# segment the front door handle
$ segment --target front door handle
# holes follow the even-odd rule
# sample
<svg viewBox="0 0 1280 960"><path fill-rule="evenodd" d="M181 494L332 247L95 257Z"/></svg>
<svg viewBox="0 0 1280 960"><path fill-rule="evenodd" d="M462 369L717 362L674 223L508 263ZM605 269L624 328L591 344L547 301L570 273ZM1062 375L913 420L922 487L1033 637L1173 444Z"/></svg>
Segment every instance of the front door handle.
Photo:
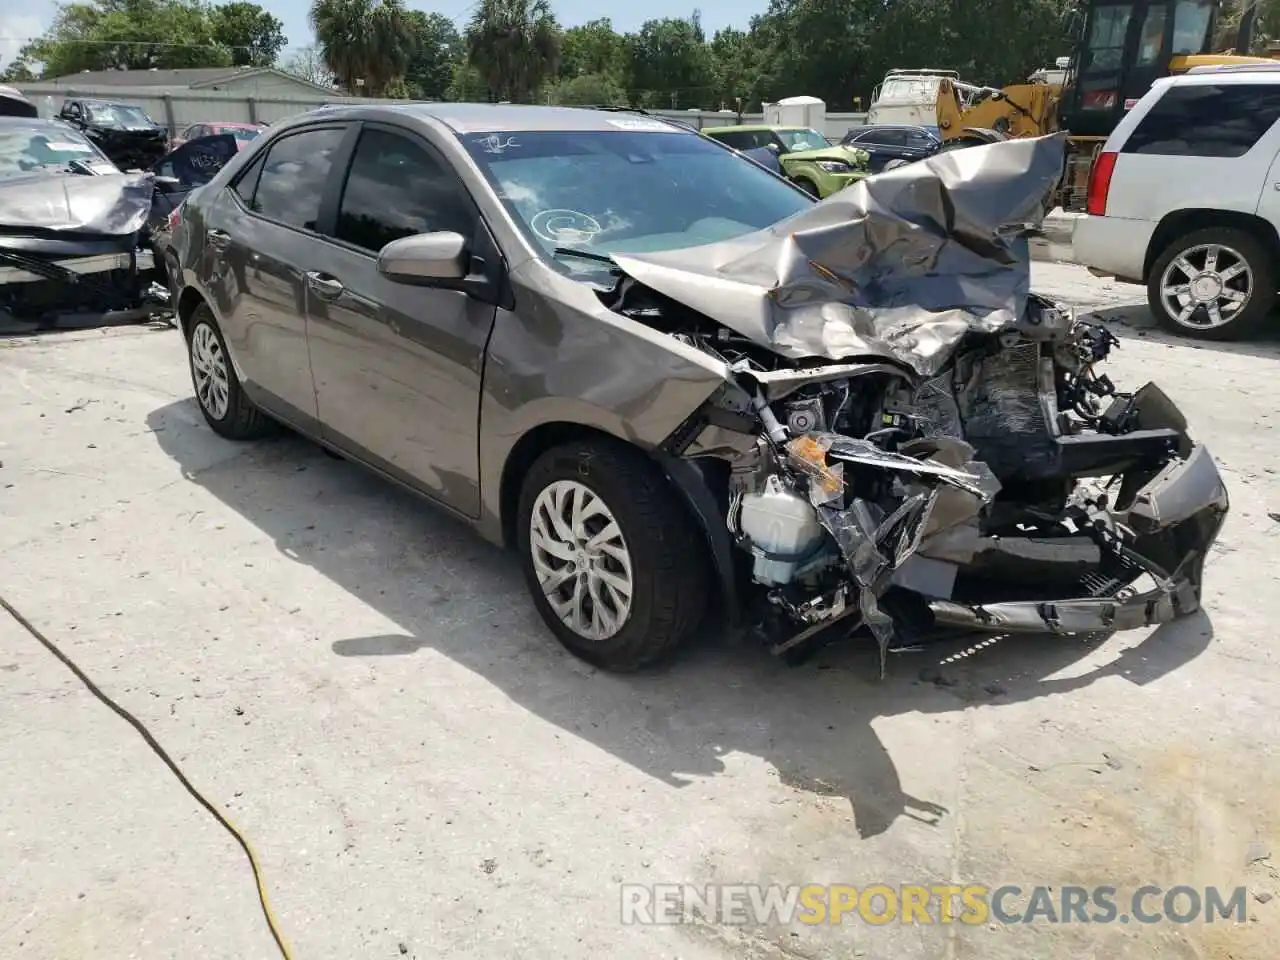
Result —
<svg viewBox="0 0 1280 960"><path fill-rule="evenodd" d="M210 245L217 249L221 250L226 248L230 241L230 235L224 231L215 229L207 231L206 238Z"/></svg>
<svg viewBox="0 0 1280 960"><path fill-rule="evenodd" d="M308 284L313 291L323 298L330 299L336 298L344 292L344 286L339 280L318 272L307 272L306 277Z"/></svg>

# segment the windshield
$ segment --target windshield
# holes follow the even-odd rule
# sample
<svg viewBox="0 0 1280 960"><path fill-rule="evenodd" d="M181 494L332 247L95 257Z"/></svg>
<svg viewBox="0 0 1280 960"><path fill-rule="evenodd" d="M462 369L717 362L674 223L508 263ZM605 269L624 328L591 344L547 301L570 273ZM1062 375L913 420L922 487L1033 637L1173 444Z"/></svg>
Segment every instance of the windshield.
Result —
<svg viewBox="0 0 1280 960"><path fill-rule="evenodd" d="M96 149L79 133L69 129L52 129L48 127L11 126L7 124L0 129L0 177L9 177L44 168L65 168L73 160L101 162L102 158Z"/></svg>
<svg viewBox="0 0 1280 960"><path fill-rule="evenodd" d="M121 104L90 104L86 107L89 118L92 122L115 126L151 126L151 121L143 110L136 106Z"/></svg>
<svg viewBox="0 0 1280 960"><path fill-rule="evenodd" d="M654 128L575 132L526 131L468 135L460 138L522 230L562 271L575 274L599 272L609 267L588 257L627 252L651 252L714 243L762 229L810 207L813 200L760 166L703 137L648 120ZM556 248L582 251L585 256L555 254Z"/></svg>
<svg viewBox="0 0 1280 960"><path fill-rule="evenodd" d="M825 137L820 133L812 129L788 129L782 128L775 131L790 152L828 148L829 144Z"/></svg>
<svg viewBox="0 0 1280 960"><path fill-rule="evenodd" d="M216 134L228 134L234 136L238 141L245 142L250 141L259 136L261 131L259 129L238 127L222 127L214 129Z"/></svg>
<svg viewBox="0 0 1280 960"><path fill-rule="evenodd" d="M916 77L901 77L886 79L880 86L877 102L901 104L931 104L937 101L941 79L937 76L918 76Z"/></svg>
<svg viewBox="0 0 1280 960"><path fill-rule="evenodd" d="M1197 54L1211 50L1212 44L1211 28L1214 15L1215 0L1180 0L1175 9L1173 38L1171 51L1172 55L1185 54Z"/></svg>

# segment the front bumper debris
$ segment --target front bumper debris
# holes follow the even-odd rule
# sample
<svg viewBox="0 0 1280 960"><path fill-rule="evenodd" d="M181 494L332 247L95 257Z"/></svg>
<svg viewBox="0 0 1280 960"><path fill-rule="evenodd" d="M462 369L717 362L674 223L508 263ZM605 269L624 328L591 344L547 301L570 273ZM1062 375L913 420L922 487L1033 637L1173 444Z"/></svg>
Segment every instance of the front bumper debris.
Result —
<svg viewBox="0 0 1280 960"><path fill-rule="evenodd" d="M1128 556L1145 567L1145 572L1157 582L1154 588L1140 593L1126 587L1107 596L1049 601L961 604L939 599L928 604L938 625L990 632L1071 634L1120 631L1160 625L1200 610L1203 566L1208 553L1217 538L1230 505L1224 481L1206 446L1196 445L1188 458L1171 464L1139 491L1125 519L1133 532ZM1176 561L1173 570L1161 569L1160 562Z"/></svg>

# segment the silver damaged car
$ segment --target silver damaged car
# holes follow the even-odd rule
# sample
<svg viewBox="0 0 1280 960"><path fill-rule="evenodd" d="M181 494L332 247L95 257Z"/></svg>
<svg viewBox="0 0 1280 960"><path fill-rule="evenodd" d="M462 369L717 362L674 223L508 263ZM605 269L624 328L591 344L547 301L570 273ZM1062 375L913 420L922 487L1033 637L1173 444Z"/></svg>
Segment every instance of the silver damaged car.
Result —
<svg viewBox="0 0 1280 960"><path fill-rule="evenodd" d="M1037 224L1064 162L1061 138L1019 140L941 155L867 179L818 203L770 171L682 125L634 112L499 105L431 105L332 107L271 127L185 203L175 221L176 295L197 400L210 427L227 438L251 439L278 421L470 521L485 537L518 549L535 607L550 629L576 655L609 669L632 669L658 660L692 636L709 617L756 631L775 653L792 659L862 629L886 649L958 631L1089 633L1148 627L1198 610L1205 559L1229 508L1216 464L1157 385L1126 392L1098 371L1116 339L1029 290L1028 228Z"/></svg>

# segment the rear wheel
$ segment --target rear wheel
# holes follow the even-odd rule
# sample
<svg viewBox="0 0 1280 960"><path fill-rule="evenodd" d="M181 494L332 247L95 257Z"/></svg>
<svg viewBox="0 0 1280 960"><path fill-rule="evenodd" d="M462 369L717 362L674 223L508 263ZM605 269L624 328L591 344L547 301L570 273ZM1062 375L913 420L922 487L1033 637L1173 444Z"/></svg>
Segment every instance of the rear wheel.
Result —
<svg viewBox="0 0 1280 960"><path fill-rule="evenodd" d="M701 538L663 473L644 455L615 442L587 440L561 445L546 452L531 467L522 486L517 523L519 548L526 581L540 616L565 647L587 662L614 671L636 670L664 658L691 636L702 620L709 590L709 573Z"/></svg>
<svg viewBox="0 0 1280 960"><path fill-rule="evenodd" d="M1209 227L1188 233L1169 244L1152 265L1147 280L1149 304L1159 324L1175 333L1203 340L1229 340L1252 336L1267 322L1276 300L1277 272L1273 254L1263 242L1249 232L1232 227Z"/></svg>
<svg viewBox="0 0 1280 960"><path fill-rule="evenodd" d="M270 428L270 422L244 393L228 354L225 342L212 312L207 304L201 304L194 312L190 322L187 340L190 369L197 402L206 421L215 432L230 440L248 440L263 436Z"/></svg>

